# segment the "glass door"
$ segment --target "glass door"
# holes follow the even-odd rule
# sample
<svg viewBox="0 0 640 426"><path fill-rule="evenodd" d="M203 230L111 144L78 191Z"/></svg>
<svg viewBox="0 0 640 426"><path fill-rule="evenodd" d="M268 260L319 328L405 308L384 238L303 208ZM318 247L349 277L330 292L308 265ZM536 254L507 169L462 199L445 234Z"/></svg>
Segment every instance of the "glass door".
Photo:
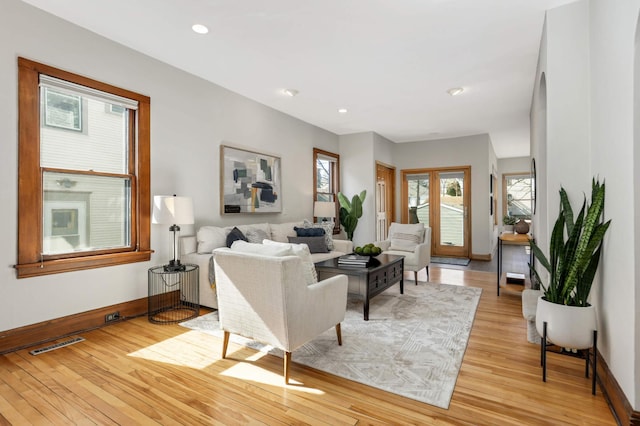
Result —
<svg viewBox="0 0 640 426"><path fill-rule="evenodd" d="M440 255L462 257L467 257L469 252L467 243L468 227L468 216L467 175L466 170L450 170L448 171L436 171L438 186L437 221L434 227L434 255Z"/></svg>
<svg viewBox="0 0 640 426"><path fill-rule="evenodd" d="M461 167L441 169L415 169L402 171L402 223L423 223L432 228L432 256L469 257L469 251L470 220L469 213L470 187L469 183L470 167Z"/></svg>

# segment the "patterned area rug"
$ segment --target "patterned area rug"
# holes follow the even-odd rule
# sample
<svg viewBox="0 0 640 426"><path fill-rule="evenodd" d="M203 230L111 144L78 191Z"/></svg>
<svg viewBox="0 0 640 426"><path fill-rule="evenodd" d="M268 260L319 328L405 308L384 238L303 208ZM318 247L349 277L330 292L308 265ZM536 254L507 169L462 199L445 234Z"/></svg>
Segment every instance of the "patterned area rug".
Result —
<svg viewBox="0 0 640 426"><path fill-rule="evenodd" d="M345 378L442 408L448 408L465 351L482 289L431 283L417 285L405 285L405 295L398 294L398 285L371 299L369 321L363 321L362 302L350 296L345 319L342 325L343 346L339 346L333 328L292 353L292 361ZM185 327L201 331L221 337L217 311L180 324ZM282 357L282 351L233 335L231 341Z"/></svg>

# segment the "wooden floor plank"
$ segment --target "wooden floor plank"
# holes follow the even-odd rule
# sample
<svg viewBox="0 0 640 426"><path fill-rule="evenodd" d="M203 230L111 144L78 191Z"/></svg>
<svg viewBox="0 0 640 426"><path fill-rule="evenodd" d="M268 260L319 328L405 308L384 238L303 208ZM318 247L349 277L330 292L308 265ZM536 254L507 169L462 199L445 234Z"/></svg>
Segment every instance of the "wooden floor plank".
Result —
<svg viewBox="0 0 640 426"><path fill-rule="evenodd" d="M292 424L371 425L390 424L470 425L485 424L515 425L530 424L557 424L614 425L615 421L601 393L593 397L590 392L591 381L584 377L584 361L556 354L549 354L547 384L541 381L539 346L526 342L526 321L522 318L520 298L510 295L496 296L495 273L439 268L431 265L430 283L422 282L418 285L431 285L438 282L483 288L483 292L449 409L435 407L293 363L291 385L284 385L282 378L282 359L236 345L230 345L228 359L221 359L221 340L213 336L185 329L176 324L164 325L151 324L143 317L121 322L83 334L84 342L35 356L24 350L0 356L0 424Z"/></svg>

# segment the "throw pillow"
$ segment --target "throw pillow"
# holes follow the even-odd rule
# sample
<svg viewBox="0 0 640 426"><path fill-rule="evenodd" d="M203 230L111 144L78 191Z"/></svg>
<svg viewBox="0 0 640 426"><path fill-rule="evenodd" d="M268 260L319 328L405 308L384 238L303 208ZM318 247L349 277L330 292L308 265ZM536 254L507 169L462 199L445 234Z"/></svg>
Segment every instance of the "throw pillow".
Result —
<svg viewBox="0 0 640 426"><path fill-rule="evenodd" d="M392 223L392 224L389 230L390 250L408 251L413 252L418 245L424 241L424 235L425 229L423 224L404 224Z"/></svg>
<svg viewBox="0 0 640 426"><path fill-rule="evenodd" d="M318 276L308 246L303 244L297 244L283 243L270 240L265 240L263 244L278 247L287 247L291 250L293 254L301 258L303 269L303 274L305 279L305 283L308 285L318 282Z"/></svg>
<svg viewBox="0 0 640 426"><path fill-rule="evenodd" d="M334 250L333 236L332 238L333 233L334 223L331 221L316 223L310 222L309 220L305 219L303 223L303 228L319 228L324 229L325 233L325 238L327 245L328 250L330 251Z"/></svg>
<svg viewBox="0 0 640 426"><path fill-rule="evenodd" d="M324 236L311 236L307 237L288 237L289 242L295 244L305 244L308 246L310 253L325 253L329 252L327 246L326 241Z"/></svg>
<svg viewBox="0 0 640 426"><path fill-rule="evenodd" d="M251 254L256 254L266 256L282 257L283 256L293 255L293 251L289 247L273 246L267 246L269 245L251 243L241 240L237 240L232 243L231 249L232 251Z"/></svg>
<svg viewBox="0 0 640 426"><path fill-rule="evenodd" d="M197 253L201 254L210 253L217 248L226 246L226 238L230 228L223 228L215 226L202 226L197 232Z"/></svg>
<svg viewBox="0 0 640 426"><path fill-rule="evenodd" d="M229 233L226 238L226 246L230 248L232 246L233 242L237 240L248 241L244 234L236 227L234 227Z"/></svg>
<svg viewBox="0 0 640 426"><path fill-rule="evenodd" d="M312 228L306 228L294 227L295 232L296 230L297 237L309 237L324 236L326 231L322 228L310 227Z"/></svg>
<svg viewBox="0 0 640 426"><path fill-rule="evenodd" d="M270 235L269 235L263 230L258 228L250 227L244 234L247 238L248 242L253 243L262 244L263 240L270 239Z"/></svg>

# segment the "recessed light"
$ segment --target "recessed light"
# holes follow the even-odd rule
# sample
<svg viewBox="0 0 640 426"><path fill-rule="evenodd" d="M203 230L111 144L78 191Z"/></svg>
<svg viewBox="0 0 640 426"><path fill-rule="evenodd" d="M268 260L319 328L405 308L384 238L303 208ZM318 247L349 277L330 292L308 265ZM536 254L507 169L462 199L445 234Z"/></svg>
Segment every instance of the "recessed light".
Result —
<svg viewBox="0 0 640 426"><path fill-rule="evenodd" d="M464 88L460 87L456 87L448 90L447 91L448 94L452 96L456 96L459 95L464 92Z"/></svg>
<svg viewBox="0 0 640 426"><path fill-rule="evenodd" d="M292 97L296 96L299 92L298 90L292 89L284 89L283 92L286 95Z"/></svg>
<svg viewBox="0 0 640 426"><path fill-rule="evenodd" d="M345 108L339 108L337 111L341 114L345 114L349 111Z"/></svg>
<svg viewBox="0 0 640 426"><path fill-rule="evenodd" d="M200 34L206 34L210 31L209 30L205 25L199 24L195 24L192 26L192 30L197 33Z"/></svg>

